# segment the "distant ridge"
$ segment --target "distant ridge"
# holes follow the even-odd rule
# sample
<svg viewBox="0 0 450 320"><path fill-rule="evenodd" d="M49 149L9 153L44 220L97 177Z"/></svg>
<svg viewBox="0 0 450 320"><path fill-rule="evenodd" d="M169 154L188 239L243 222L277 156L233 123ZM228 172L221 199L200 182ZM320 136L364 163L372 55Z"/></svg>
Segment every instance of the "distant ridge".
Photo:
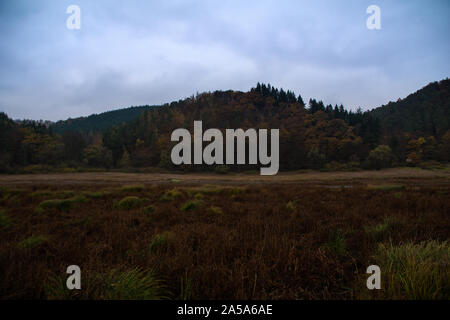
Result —
<svg viewBox="0 0 450 320"><path fill-rule="evenodd" d="M149 110L157 106L144 105L146 106L136 106L105 112L98 114L93 114L86 117L81 117L58 121L51 125L52 131L57 134L61 134L67 131L78 132L83 132L87 133L92 132L101 132L113 126L119 125L124 122L127 123L137 118L143 112Z"/></svg>

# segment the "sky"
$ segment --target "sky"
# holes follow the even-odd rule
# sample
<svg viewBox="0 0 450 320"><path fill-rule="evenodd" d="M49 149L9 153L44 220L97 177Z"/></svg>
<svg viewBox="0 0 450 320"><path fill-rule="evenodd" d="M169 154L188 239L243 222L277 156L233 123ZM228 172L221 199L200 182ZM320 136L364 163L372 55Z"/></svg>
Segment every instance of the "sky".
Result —
<svg viewBox="0 0 450 320"><path fill-rule="evenodd" d="M185 98L197 93L219 90L249 91L258 81L294 91L308 101L310 97L322 100L327 104L341 104L350 109L371 109L407 96L431 82L447 78L450 74L450 0L342 0L277 1L175 0L154 1L82 0L0 0L0 109L14 119L59 120L138 105L157 105ZM381 11L381 30L368 30L366 22L370 15L365 11L369 5L378 5ZM66 13L68 5L78 5L81 11L79 30L67 29L66 22L70 15Z"/></svg>

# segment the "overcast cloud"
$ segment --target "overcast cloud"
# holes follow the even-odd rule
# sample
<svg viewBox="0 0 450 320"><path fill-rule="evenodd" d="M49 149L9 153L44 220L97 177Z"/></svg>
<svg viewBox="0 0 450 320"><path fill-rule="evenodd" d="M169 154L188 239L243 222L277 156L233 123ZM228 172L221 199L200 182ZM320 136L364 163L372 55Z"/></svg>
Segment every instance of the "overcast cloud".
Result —
<svg viewBox="0 0 450 320"><path fill-rule="evenodd" d="M1 0L0 5L0 109L13 118L23 118L56 120L87 115L134 105L157 104L178 100L199 92L229 89L247 91L259 81L294 91L306 100L312 97L323 99L325 103L343 104L347 107L369 109L406 96L432 81L440 80L449 76L450 0L414 0L382 1L378 0L310 1L187 1L115 1L53 0L45 1ZM366 26L366 8L372 4L380 5L382 17L382 30L368 30ZM81 30L66 29L66 8L73 3L81 8Z"/></svg>

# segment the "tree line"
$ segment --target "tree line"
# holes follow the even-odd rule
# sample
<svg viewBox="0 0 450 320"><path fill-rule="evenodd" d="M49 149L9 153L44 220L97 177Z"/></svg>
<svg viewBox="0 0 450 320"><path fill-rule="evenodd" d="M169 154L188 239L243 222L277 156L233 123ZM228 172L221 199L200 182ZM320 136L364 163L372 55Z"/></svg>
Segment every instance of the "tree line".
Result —
<svg viewBox="0 0 450 320"><path fill-rule="evenodd" d="M118 168L122 169L156 167L172 170L194 171L213 170L224 172L231 170L253 170L252 165L231 167L187 166L176 167L171 163L170 154L173 144L170 140L171 132L179 127L192 130L194 120L202 120L205 128L280 129L280 170L315 169L355 169L359 168L376 169L398 165L417 165L425 161L449 162L450 156L449 79L429 84L429 85L404 99L370 111L348 110L342 105L328 105L311 98L306 105L301 96L290 91L259 83L248 92L224 91L207 92L157 107L129 108L129 112L139 114L134 118L125 111L107 116L114 119L109 126L102 122L103 131L93 130L96 118L89 118L89 123L83 122L83 130L73 129L73 122L61 122L51 125L34 121L13 121L4 113L0 113L0 167L2 172L20 172L35 168ZM119 122L119 114L124 118Z"/></svg>

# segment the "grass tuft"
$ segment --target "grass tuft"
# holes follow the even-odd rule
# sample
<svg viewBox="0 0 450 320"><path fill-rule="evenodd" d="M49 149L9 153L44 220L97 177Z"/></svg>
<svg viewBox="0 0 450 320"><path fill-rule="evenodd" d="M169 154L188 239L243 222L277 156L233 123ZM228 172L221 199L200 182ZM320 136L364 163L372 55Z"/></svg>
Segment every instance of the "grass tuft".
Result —
<svg viewBox="0 0 450 320"><path fill-rule="evenodd" d="M138 197L134 196L129 196L120 200L117 205L119 209L124 210L129 210L138 208L142 206L146 201L146 199L142 199Z"/></svg>
<svg viewBox="0 0 450 320"><path fill-rule="evenodd" d="M67 199L56 199L46 200L42 202L35 208L34 212L39 214L44 212L49 209L55 209L59 211L67 211L71 210L74 206L80 203L86 202L88 200L83 196L77 196Z"/></svg>
<svg viewBox="0 0 450 320"><path fill-rule="evenodd" d="M448 242L429 241L417 244L409 243L396 246L391 243L379 245L375 257L374 257L380 267L385 279L382 283L382 290L383 298L388 299L404 299L413 300L418 299L422 300L435 299L448 299L449 295L450 281L450 277L448 271L450 267L450 247Z"/></svg>
<svg viewBox="0 0 450 320"><path fill-rule="evenodd" d="M183 196L183 193L179 190L175 188L173 189L168 190L161 196L160 200L163 201L171 201L175 200L175 199Z"/></svg>
<svg viewBox="0 0 450 320"><path fill-rule="evenodd" d="M180 208L181 211L192 211L199 207L203 205L203 201L199 200L189 200L185 202Z"/></svg>
<svg viewBox="0 0 450 320"><path fill-rule="evenodd" d="M24 249L30 249L35 248L42 245L43 244L48 242L48 238L47 237L42 235L37 235L39 236L32 236L25 239L21 241L18 245L19 248Z"/></svg>
<svg viewBox="0 0 450 320"><path fill-rule="evenodd" d="M0 229L7 228L11 226L12 224L11 220L6 214L5 210L1 209L0 212Z"/></svg>
<svg viewBox="0 0 450 320"><path fill-rule="evenodd" d="M166 288L162 281L157 279L155 272L152 270L144 270L140 268L135 268L127 271L121 272L114 270L106 274L96 274L86 277L82 284L82 290L77 290L71 291L67 289L64 277L50 277L47 281L45 287L46 296L50 299L80 299L103 300L159 300L166 299Z"/></svg>
<svg viewBox="0 0 450 320"><path fill-rule="evenodd" d="M391 234L394 228L399 225L399 223L397 219L393 217L388 217L384 219L383 223L379 224L373 226L365 227L365 231L370 237L376 241L386 240Z"/></svg>

